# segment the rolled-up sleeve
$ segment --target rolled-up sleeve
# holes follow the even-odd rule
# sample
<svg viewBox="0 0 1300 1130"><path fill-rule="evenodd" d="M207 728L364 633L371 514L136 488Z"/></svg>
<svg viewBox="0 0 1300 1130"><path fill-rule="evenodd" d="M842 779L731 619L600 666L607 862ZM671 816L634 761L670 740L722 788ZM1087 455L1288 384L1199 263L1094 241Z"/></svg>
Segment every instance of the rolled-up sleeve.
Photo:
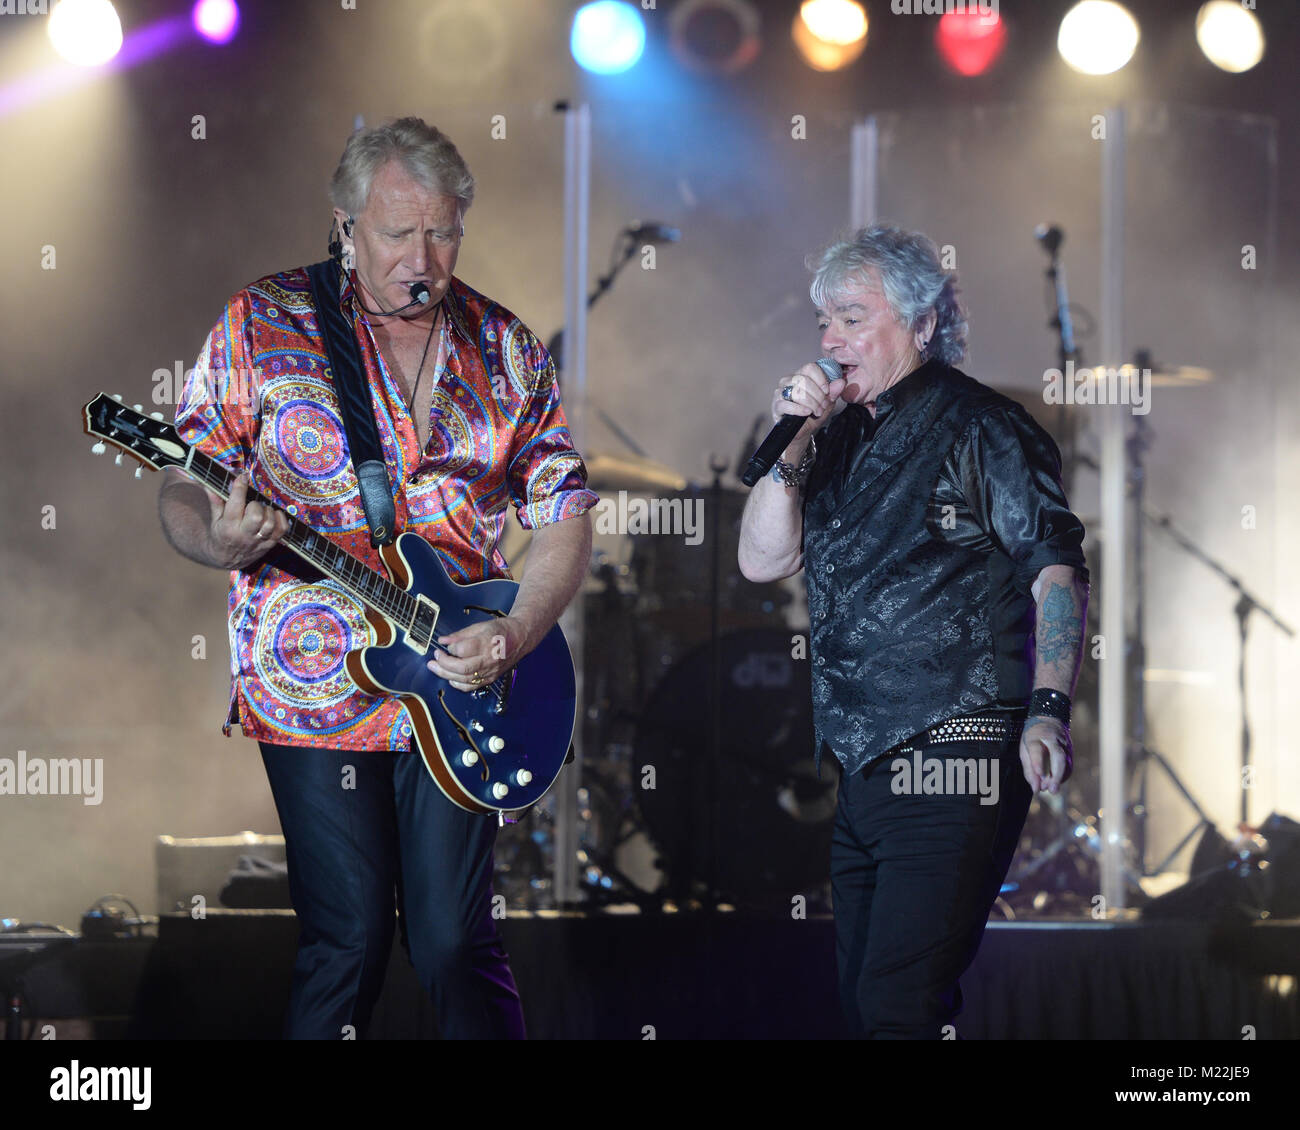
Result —
<svg viewBox="0 0 1300 1130"><path fill-rule="evenodd" d="M194 367L186 373L175 416L175 426L183 439L236 473L248 469L251 459L256 428L258 374L252 362L252 347L249 335L249 309L246 295L242 292L230 300L221 318L209 333Z"/></svg>
<svg viewBox="0 0 1300 1130"><path fill-rule="evenodd" d="M1082 546L1085 531L1082 523L1070 509L1060 481L1061 457L1055 442L1019 405L994 407L972 420L961 440L958 462L963 492L977 522L1013 562L1015 587L1027 594L1043 567L1060 564L1073 567L1086 584L1089 578Z"/></svg>
<svg viewBox="0 0 1300 1130"><path fill-rule="evenodd" d="M544 346L534 340L526 354L526 362L533 375L531 395L518 424L507 476L512 500L523 528L533 530L587 512L599 502L599 496L587 488L587 468L574 447L558 392L553 362Z"/></svg>

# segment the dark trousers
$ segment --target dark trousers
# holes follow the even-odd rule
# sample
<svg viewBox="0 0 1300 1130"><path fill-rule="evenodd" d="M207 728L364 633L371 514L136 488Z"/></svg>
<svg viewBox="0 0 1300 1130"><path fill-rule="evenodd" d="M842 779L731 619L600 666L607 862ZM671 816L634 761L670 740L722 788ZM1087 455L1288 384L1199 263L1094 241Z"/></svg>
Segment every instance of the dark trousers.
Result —
<svg viewBox="0 0 1300 1130"><path fill-rule="evenodd" d="M913 781L892 767L895 759L888 755L841 779L832 839L831 866L840 999L854 1038L901 1039L942 1039L962 1008L958 979L975 958L991 908L1007 872L1032 799L1020 765L1018 740L1001 743L954 743L921 751L922 758L996 758L997 804L984 804L974 789L931 795L894 791Z"/></svg>
<svg viewBox="0 0 1300 1130"><path fill-rule="evenodd" d="M286 1038L342 1039L349 1035L363 1037L382 985L393 942L395 906L401 915L402 943L433 1006L442 1038L524 1038L523 1015L507 956L492 919L493 850L497 826L495 817L470 814L453 805L437 788L418 753L323 750L259 743L286 841L290 894L302 928L284 1031Z"/></svg>

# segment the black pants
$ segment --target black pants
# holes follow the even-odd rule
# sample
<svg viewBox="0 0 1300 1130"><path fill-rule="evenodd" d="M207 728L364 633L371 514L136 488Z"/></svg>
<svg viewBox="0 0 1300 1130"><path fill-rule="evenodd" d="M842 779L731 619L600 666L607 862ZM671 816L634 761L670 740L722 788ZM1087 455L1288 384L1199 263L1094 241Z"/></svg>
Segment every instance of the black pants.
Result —
<svg viewBox="0 0 1300 1130"><path fill-rule="evenodd" d="M494 817L467 813L443 797L417 753L341 751L259 744L285 837L291 899L302 927L284 1033L287 1038L338 1039L363 1036L382 985L393 942L395 905L400 912L403 945L433 1006L443 1038L523 1038L524 1022L516 987L492 915L492 856L498 822Z"/></svg>
<svg viewBox="0 0 1300 1130"><path fill-rule="evenodd" d="M905 775L888 755L841 779L832 840L831 866L840 996L851 1034L857 1038L900 1039L941 1039L962 1008L958 979L976 956L991 907L1007 874L1032 797L1020 765L1018 739L1000 743L974 742L937 746L920 752L924 759L997 759L988 783L997 778L997 804L982 804L979 793L970 787L932 795L895 791L913 783L913 757Z"/></svg>

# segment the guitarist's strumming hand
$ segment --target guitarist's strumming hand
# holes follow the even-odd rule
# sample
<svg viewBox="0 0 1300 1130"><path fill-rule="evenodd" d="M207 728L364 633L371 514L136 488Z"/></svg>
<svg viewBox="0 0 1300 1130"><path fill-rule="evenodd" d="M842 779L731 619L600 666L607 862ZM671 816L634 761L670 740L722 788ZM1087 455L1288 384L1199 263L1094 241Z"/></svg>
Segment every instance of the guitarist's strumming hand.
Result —
<svg viewBox="0 0 1300 1130"><path fill-rule="evenodd" d="M211 524L209 536L211 554L222 566L232 569L243 568L261 559L290 529L290 520L283 512L255 501L247 501L248 472L243 472L233 482L228 498L224 501L210 491L206 491L211 511Z"/></svg>
<svg viewBox="0 0 1300 1130"><path fill-rule="evenodd" d="M512 667L535 646L524 623L515 617L507 616L474 624L451 635L440 637L437 642L443 650L436 659L429 661L428 667L436 675L449 681L454 688L461 691L471 691L483 688Z"/></svg>

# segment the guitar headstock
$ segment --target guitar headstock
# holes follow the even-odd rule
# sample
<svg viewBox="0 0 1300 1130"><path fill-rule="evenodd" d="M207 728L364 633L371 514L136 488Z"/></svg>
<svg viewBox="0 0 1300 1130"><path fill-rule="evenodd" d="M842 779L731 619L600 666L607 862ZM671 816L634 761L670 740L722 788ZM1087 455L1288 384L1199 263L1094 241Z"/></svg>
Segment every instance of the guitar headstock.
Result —
<svg viewBox="0 0 1300 1130"><path fill-rule="evenodd" d="M190 448L180 437L174 426L164 420L160 412L147 417L141 410L142 406L128 407L117 398L101 393L84 407L84 431L118 448L144 465L156 470L169 466L184 468ZM102 454L106 449L101 442L92 447L93 453Z"/></svg>

